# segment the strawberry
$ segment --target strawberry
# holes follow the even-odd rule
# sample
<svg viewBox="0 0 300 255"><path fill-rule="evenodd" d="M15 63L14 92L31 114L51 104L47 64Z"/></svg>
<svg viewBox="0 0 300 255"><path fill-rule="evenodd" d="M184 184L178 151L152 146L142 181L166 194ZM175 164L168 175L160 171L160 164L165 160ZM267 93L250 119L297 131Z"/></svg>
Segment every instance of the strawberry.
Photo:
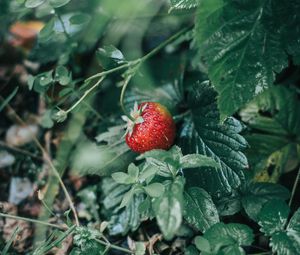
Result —
<svg viewBox="0 0 300 255"><path fill-rule="evenodd" d="M121 116L127 123L126 143L134 152L141 153L155 149L169 149L172 145L174 141L176 128L175 123L171 115L167 109L162 105L158 103L154 102L146 102L139 105L138 106L136 102L134 108L130 114L132 120L125 116Z"/></svg>

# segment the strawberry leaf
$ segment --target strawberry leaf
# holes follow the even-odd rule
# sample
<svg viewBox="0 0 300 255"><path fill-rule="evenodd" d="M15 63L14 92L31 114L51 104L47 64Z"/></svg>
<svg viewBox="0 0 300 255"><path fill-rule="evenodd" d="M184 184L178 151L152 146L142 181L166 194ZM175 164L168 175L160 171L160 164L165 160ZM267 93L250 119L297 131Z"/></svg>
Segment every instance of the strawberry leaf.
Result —
<svg viewBox="0 0 300 255"><path fill-rule="evenodd" d="M244 175L243 171L248 167L247 159L242 152L247 146L246 140L238 133L242 131L242 126L239 121L233 118L228 118L223 123L219 123L219 114L216 103L216 93L212 87L206 82L200 84L196 84L191 91L188 99L189 107L191 111L191 115L185 118L180 137L180 143L185 154L192 153L196 153L211 157L219 164L219 169L211 167L204 167L199 171L192 171L186 172L187 181L194 186L200 186L211 193L214 197L223 194L230 194L232 190L238 188L244 180Z"/></svg>

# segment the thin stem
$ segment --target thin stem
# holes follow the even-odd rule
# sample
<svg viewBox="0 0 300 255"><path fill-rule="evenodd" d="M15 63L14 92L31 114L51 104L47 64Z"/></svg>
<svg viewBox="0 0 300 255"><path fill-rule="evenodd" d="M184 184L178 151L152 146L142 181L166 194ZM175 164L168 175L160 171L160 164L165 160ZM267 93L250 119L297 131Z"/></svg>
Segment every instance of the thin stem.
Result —
<svg viewBox="0 0 300 255"><path fill-rule="evenodd" d="M0 147L3 147L9 150L25 155L38 160L43 161L43 158L40 157L26 150L21 149L7 144L1 141L0 142Z"/></svg>
<svg viewBox="0 0 300 255"><path fill-rule="evenodd" d="M105 76L102 76L104 77L100 77L102 78L90 88L84 92L83 96L71 107L67 110L66 109L66 113L69 113L70 112L80 104L94 89L104 80Z"/></svg>
<svg viewBox="0 0 300 255"><path fill-rule="evenodd" d="M141 58L134 60L122 65L112 69L105 71L101 72L90 77L85 80L86 82L96 78L104 76L129 67L132 66L134 66L138 64L143 62L151 57L157 53L166 46L177 39L182 35L189 31L192 28L190 27L180 30L178 33L175 34L159 45L147 54L145 55Z"/></svg>
<svg viewBox="0 0 300 255"><path fill-rule="evenodd" d="M54 224L53 224L46 222L41 221L29 218L22 217L18 216L12 215L1 213L0 212L0 217L10 218L13 219L25 221L39 224L44 225L55 228L63 230L66 230L67 228L68 227L64 227Z"/></svg>
<svg viewBox="0 0 300 255"><path fill-rule="evenodd" d="M39 149L40 149L43 154L45 158L45 159L51 168L53 172L58 179L62 189L69 203L69 205L73 213L75 220L77 226L79 226L79 222L76 210L73 202L70 195L67 190L61 178L59 173L56 168L52 162L52 161L49 154L48 153L41 144L35 135L32 135L32 138L35 143ZM18 122L22 125L26 125L26 124L16 112L8 103L6 106L15 117ZM2 96L0 96L0 100L4 100Z"/></svg>
<svg viewBox="0 0 300 255"><path fill-rule="evenodd" d="M9 249L11 246L13 241L16 240L16 237L18 233L19 233L21 229L17 226L11 236L9 240L6 244L1 254L4 255L8 254Z"/></svg>
<svg viewBox="0 0 300 255"><path fill-rule="evenodd" d="M143 62L148 59L150 58L157 53L166 46L174 41L187 32L191 29L191 25L190 27L185 28L181 30L172 36L170 37L165 41L159 45L147 54L145 55L141 58L141 62Z"/></svg>
<svg viewBox="0 0 300 255"><path fill-rule="evenodd" d="M289 207L291 207L295 193L296 193L296 191L300 178L300 167L299 167L297 175L292 189L291 196L289 202Z"/></svg>
<svg viewBox="0 0 300 255"><path fill-rule="evenodd" d="M109 248L124 252L129 254L133 254L135 253L130 250L116 245L114 245L98 239L93 239L97 242L103 245L104 245Z"/></svg>
<svg viewBox="0 0 300 255"><path fill-rule="evenodd" d="M120 103L122 110L127 117L131 120L134 121L133 119L127 111L124 105L124 98L126 89L132 77L132 75L129 75L125 80L123 85L120 97Z"/></svg>
<svg viewBox="0 0 300 255"><path fill-rule="evenodd" d="M94 79L97 78L102 77L115 72L118 71L119 71L126 68L130 66L130 62L127 63L112 69L98 73L86 79L85 82L89 82L89 81Z"/></svg>

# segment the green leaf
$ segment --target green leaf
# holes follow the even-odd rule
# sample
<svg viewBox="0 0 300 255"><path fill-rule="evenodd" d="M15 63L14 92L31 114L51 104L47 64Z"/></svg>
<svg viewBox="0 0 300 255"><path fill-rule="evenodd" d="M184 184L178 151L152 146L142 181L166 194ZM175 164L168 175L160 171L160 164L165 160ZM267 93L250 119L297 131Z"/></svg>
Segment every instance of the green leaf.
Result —
<svg viewBox="0 0 300 255"><path fill-rule="evenodd" d="M47 23L42 29L40 32L38 37L40 42L44 42L42 43L49 41L54 32L54 26L56 19L57 18L52 18L51 20L47 22Z"/></svg>
<svg viewBox="0 0 300 255"><path fill-rule="evenodd" d="M219 166L219 165L214 159L203 155L197 154L190 154L183 156L180 160L180 164L181 168L185 169L186 168L190 168L207 167L213 167L218 168Z"/></svg>
<svg viewBox="0 0 300 255"><path fill-rule="evenodd" d="M242 106L273 83L275 79L275 72L279 72L288 65L286 52L282 44L281 26L285 23L278 22L279 16L281 19L287 4L278 1L276 5L271 1L252 1L248 0L244 1L204 0L198 9L195 33L200 52L207 62L209 78L213 83L219 93L218 101L218 105L221 112L221 117L229 116L235 112ZM289 31L293 28L285 28Z"/></svg>
<svg viewBox="0 0 300 255"><path fill-rule="evenodd" d="M288 233L283 231L280 231L273 234L270 241L270 246L272 247L272 251L277 254L280 255L286 255L299 254L300 250L299 248L300 243L298 240L298 251L297 248L296 249L295 244L291 238L289 237Z"/></svg>
<svg viewBox="0 0 300 255"><path fill-rule="evenodd" d="M30 8L35 8L39 6L45 2L47 0L27 0L25 3L25 7Z"/></svg>
<svg viewBox="0 0 300 255"><path fill-rule="evenodd" d="M39 75L39 79L38 80L40 85L42 86L46 86L50 84L51 82L52 84L53 79L52 75L53 71L52 70L48 72L45 72Z"/></svg>
<svg viewBox="0 0 300 255"><path fill-rule="evenodd" d="M125 63L126 63L125 57L124 57L122 52L118 49L113 46L114 45L110 45L108 46L104 46L103 48L99 48L96 54L98 60L103 67L105 69L109 69Z"/></svg>
<svg viewBox="0 0 300 255"><path fill-rule="evenodd" d="M197 236L194 241L196 246L199 251L201 251L209 253L211 252L211 249L209 241L201 236Z"/></svg>
<svg viewBox="0 0 300 255"><path fill-rule="evenodd" d="M118 206L117 209L112 209L116 207L110 207L109 215L112 215L110 219L108 227L110 235L120 235L118 234L126 235L130 231L135 231L139 226L142 220L147 219L147 211L140 213L138 209L144 200L144 196L142 194L138 195L134 195L133 197L127 206L120 210ZM125 185L119 186L112 185L111 187L109 183L110 188L106 190L105 194L109 196L105 200L107 205L117 204L111 200L116 198L118 202L124 191L124 186ZM123 190L118 190L118 187L122 188ZM114 194L113 196L110 194ZM113 214L111 210L113 210Z"/></svg>
<svg viewBox="0 0 300 255"><path fill-rule="evenodd" d="M72 15L70 19L69 20L71 24L76 25L83 25L88 23L91 19L90 15L82 13L77 13L73 15Z"/></svg>
<svg viewBox="0 0 300 255"><path fill-rule="evenodd" d="M265 203L273 199L277 199L286 200L289 198L290 194L288 190L284 187L278 184L268 183L249 183L243 190L242 200L242 204L246 212L251 219L256 220L259 213Z"/></svg>
<svg viewBox="0 0 300 255"><path fill-rule="evenodd" d="M259 222L258 222L261 227L261 231L267 235L271 235L276 232L284 230L284 228L287 222L288 217L290 210L286 203L284 201L280 200L271 200L264 205L260 212L258 216Z"/></svg>
<svg viewBox="0 0 300 255"><path fill-rule="evenodd" d="M207 230L203 236L207 241L208 239L213 254L217 254L220 250L224 252L219 254L244 254L243 250L242 250L241 246L248 246L252 244L254 237L253 232L248 226L241 224L233 223L227 224L221 223L217 223Z"/></svg>
<svg viewBox="0 0 300 255"><path fill-rule="evenodd" d="M62 85L68 85L71 81L72 80L71 77L71 73L69 73L68 69L66 67L62 66L58 66L55 71L55 77L54 75L55 80L59 82Z"/></svg>
<svg viewBox="0 0 300 255"><path fill-rule="evenodd" d="M128 168L128 175L135 181L137 181L139 174L139 168L135 165L132 163L131 163Z"/></svg>
<svg viewBox="0 0 300 255"><path fill-rule="evenodd" d="M210 193L214 196L219 197L223 194L228 195L232 193L232 190L238 188L244 180L244 170L248 168L248 163L246 157L242 152L247 146L246 140L239 134L243 128L240 122L233 118L228 118L222 123L219 122L219 114L216 103L216 91L206 82L194 85L189 94L188 101L189 107L191 111L191 115L185 118L180 135L180 142L182 150L185 154L192 153L198 153L213 158L220 166L218 169L205 167L199 171L185 171L188 183L193 186L200 186Z"/></svg>
<svg viewBox="0 0 300 255"><path fill-rule="evenodd" d="M123 198L119 207L120 208L122 208L126 206L127 207L130 203L134 195L134 188L132 188L124 194Z"/></svg>
<svg viewBox="0 0 300 255"><path fill-rule="evenodd" d="M147 185L149 186L144 187L145 192L151 197L157 197L161 196L164 192L164 188L165 189L163 184L159 183L153 183L151 184Z"/></svg>
<svg viewBox="0 0 300 255"><path fill-rule="evenodd" d="M204 233L208 229L213 225L219 221L218 212L210 196L204 189L194 187L189 189L184 195L185 201L185 210L184 217L186 221L198 230Z"/></svg>
<svg viewBox="0 0 300 255"><path fill-rule="evenodd" d="M177 177L174 181L167 186L163 195L158 198L155 198L153 202L153 208L156 218L159 227L165 238L165 239L169 240L173 238L180 226L182 221L183 201L183 193L184 181L182 177Z"/></svg>
<svg viewBox="0 0 300 255"><path fill-rule="evenodd" d="M135 182L136 181L127 174L123 172L115 172L117 173L113 173L111 176L114 180L115 181L118 183L123 184L130 184Z"/></svg>
<svg viewBox="0 0 300 255"><path fill-rule="evenodd" d="M63 6L69 3L71 0L50 0L49 2L52 7L54 8L58 8Z"/></svg>
<svg viewBox="0 0 300 255"><path fill-rule="evenodd" d="M191 9L196 7L200 4L200 0L170 0L171 4L171 9Z"/></svg>

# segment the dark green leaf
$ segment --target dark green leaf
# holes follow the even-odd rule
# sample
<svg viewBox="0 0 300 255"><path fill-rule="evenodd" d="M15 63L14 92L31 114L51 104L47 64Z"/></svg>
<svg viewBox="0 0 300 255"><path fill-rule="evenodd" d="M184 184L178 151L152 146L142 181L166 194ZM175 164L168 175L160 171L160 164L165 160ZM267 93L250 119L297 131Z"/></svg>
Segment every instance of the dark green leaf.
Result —
<svg viewBox="0 0 300 255"><path fill-rule="evenodd" d="M226 254L244 254L243 250L242 250L241 246L251 245L254 237L253 232L248 226L241 224L232 223L228 224L221 223L217 223L207 230L203 236L207 240L208 240L213 253L213 254L217 254L219 251L223 251L225 255ZM235 252L238 251L238 253Z"/></svg>
<svg viewBox="0 0 300 255"><path fill-rule="evenodd" d="M105 70L106 69L107 69L115 67L122 64L126 63L125 57L123 56L122 52L113 46L111 45L107 46L102 47L104 48L99 48L96 54L99 61Z"/></svg>
<svg viewBox="0 0 300 255"><path fill-rule="evenodd" d="M258 215L259 222L258 222L261 227L261 231L267 235L271 235L276 232L284 230L284 228L287 222L288 217L290 210L286 203L284 201L280 200L271 200L265 204Z"/></svg>
<svg viewBox="0 0 300 255"><path fill-rule="evenodd" d="M274 233L271 238L270 245L272 247L272 251L277 254L280 255L288 255L299 254L300 249L296 250L298 249L295 247L293 242L289 236L287 232L281 231ZM298 240L298 246L300 242Z"/></svg>
<svg viewBox="0 0 300 255"><path fill-rule="evenodd" d="M239 134L243 128L239 121L233 118L228 118L222 123L219 122L219 113L216 104L216 93L212 87L206 82L200 84L196 84L192 89L189 95L188 101L191 112L191 116L186 118L180 135L180 141L184 154L193 153L197 153L211 157L220 165L219 169L213 168L204 168L199 171L186 171L187 180L191 185L202 187L213 195L218 197L222 194L230 194L232 190L240 186L244 179L244 175L243 171L249 167L245 156L242 152L247 146L246 140Z"/></svg>
<svg viewBox="0 0 300 255"><path fill-rule="evenodd" d="M177 177L174 181L167 186L163 195L153 201L153 209L155 213L156 219L161 231L166 239L169 240L173 238L181 224L182 220L183 202L183 193L184 181L182 177Z"/></svg>
<svg viewBox="0 0 300 255"><path fill-rule="evenodd" d="M190 224L198 230L204 232L217 222L219 222L219 218L217 210L209 194L204 190L200 188L194 187L189 189L184 195L185 201L185 211L184 216L188 223Z"/></svg>
<svg viewBox="0 0 300 255"><path fill-rule="evenodd" d="M289 191L284 187L278 184L268 183L251 183L247 185L243 191L242 200L242 204L248 216L254 220L257 220L257 217L264 204L270 200L275 199L280 199L285 200L289 198Z"/></svg>
<svg viewBox="0 0 300 255"><path fill-rule="evenodd" d="M201 53L207 61L209 77L219 93L218 103L222 117L231 115L256 95L261 92L274 82L275 78L275 72L279 72L288 64L285 50L281 42L281 27L284 23L278 22L278 17L282 18L282 15L286 14L287 5L279 1L276 4L271 1L236 1L214 0L204 0L198 9L196 25L196 37ZM294 30L291 28L285 28L288 30Z"/></svg>

